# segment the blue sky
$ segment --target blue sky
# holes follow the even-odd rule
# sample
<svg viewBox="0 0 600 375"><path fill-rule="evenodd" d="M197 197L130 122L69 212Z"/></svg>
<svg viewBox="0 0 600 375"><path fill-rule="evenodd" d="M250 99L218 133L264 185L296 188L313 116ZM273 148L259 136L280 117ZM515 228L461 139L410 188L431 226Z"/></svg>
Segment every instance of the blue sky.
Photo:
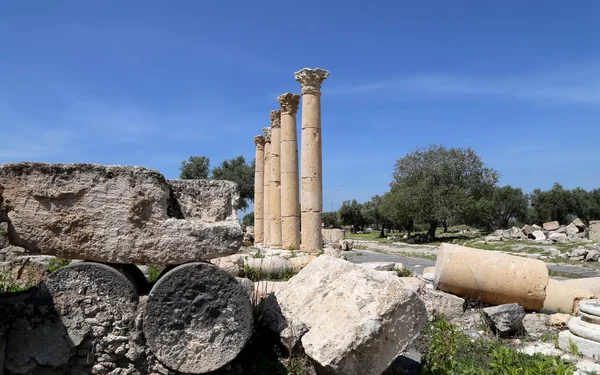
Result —
<svg viewBox="0 0 600 375"><path fill-rule="evenodd" d="M278 108L277 95L301 90L292 73L304 67L321 67L331 72L322 89L324 176L324 210L336 209L345 199L365 200L387 191L395 161L420 145L441 144L451 147L473 147L487 164L502 173L501 183L521 187L527 192L537 187L548 189L556 180L568 188L581 187L587 189L600 188L600 1L335 1L86 1L23 2L0 0L0 163L11 161L85 162L147 166L161 171L169 178L177 178L181 161L192 155L208 155L214 165L238 155L254 158L253 136L269 123L269 111Z"/></svg>

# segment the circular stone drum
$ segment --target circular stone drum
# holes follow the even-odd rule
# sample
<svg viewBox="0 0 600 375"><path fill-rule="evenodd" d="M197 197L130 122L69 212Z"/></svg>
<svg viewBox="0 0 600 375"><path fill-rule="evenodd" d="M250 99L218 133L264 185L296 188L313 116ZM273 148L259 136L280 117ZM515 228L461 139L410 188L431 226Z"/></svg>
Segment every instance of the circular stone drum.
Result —
<svg viewBox="0 0 600 375"><path fill-rule="evenodd" d="M149 295L145 309L143 329L149 347L163 365L176 371L195 374L201 374L218 369L233 360L241 351L252 334L253 328L253 312L247 291L233 276L213 265L202 263L190 263L179 266L165 274L155 285Z"/></svg>

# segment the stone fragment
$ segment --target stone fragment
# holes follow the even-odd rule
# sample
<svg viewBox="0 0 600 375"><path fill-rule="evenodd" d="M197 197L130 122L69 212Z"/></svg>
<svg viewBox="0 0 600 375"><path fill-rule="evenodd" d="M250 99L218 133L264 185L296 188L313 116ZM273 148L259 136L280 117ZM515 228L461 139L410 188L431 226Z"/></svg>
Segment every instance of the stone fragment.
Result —
<svg viewBox="0 0 600 375"><path fill-rule="evenodd" d="M522 229L522 232L526 235L528 236L532 234L537 229L530 225L524 225Z"/></svg>
<svg viewBox="0 0 600 375"><path fill-rule="evenodd" d="M244 260L245 256L241 254L235 254L227 256L211 259L210 263L228 272L234 276L243 276L244 268Z"/></svg>
<svg viewBox="0 0 600 375"><path fill-rule="evenodd" d="M600 300L590 299L589 300L585 300L581 301L579 307L580 311L598 317L600 320Z"/></svg>
<svg viewBox="0 0 600 375"><path fill-rule="evenodd" d="M552 248L547 248L543 250L548 254L553 257L556 257L560 255L561 253L557 248L551 247Z"/></svg>
<svg viewBox="0 0 600 375"><path fill-rule="evenodd" d="M562 225L554 232L559 233L566 233L566 226Z"/></svg>
<svg viewBox="0 0 600 375"><path fill-rule="evenodd" d="M297 257L293 257L288 259L294 272L297 273L306 266L312 261L318 257L314 255L306 254L308 255L302 255Z"/></svg>
<svg viewBox="0 0 600 375"><path fill-rule="evenodd" d="M548 239L549 239L555 242L562 242L566 241L567 237L567 234L565 233L553 232L548 235Z"/></svg>
<svg viewBox="0 0 600 375"><path fill-rule="evenodd" d="M173 182L171 186L161 174L153 170L140 167L106 166L90 164L8 163L0 166L0 188L11 223L8 234L11 244L24 247L28 251L60 256L69 259L81 259L107 262L141 264L153 263L164 264L176 264L196 260L203 260L236 253L240 247L243 235L239 221L231 219L237 203L234 185L230 183L219 183L204 185L190 180ZM214 198L211 192L196 191L201 187L214 186L217 191L231 198L214 199L221 205L226 199L231 199L228 210L219 210L212 205L208 207L210 213L202 214L200 208L191 206L206 194ZM211 222L205 221L221 219L228 212L227 220Z"/></svg>
<svg viewBox="0 0 600 375"><path fill-rule="evenodd" d="M587 227L583 221L581 219L577 218L570 223L574 225L581 230L583 230Z"/></svg>
<svg viewBox="0 0 600 375"><path fill-rule="evenodd" d="M267 256L263 258L259 258L247 257L244 261L244 265L256 271L260 277L279 277L283 275L286 270L291 270L292 268L291 262L279 256Z"/></svg>
<svg viewBox="0 0 600 375"><path fill-rule="evenodd" d="M536 241L541 241L546 240L546 235L543 231L539 230L536 230L531 234Z"/></svg>
<svg viewBox="0 0 600 375"><path fill-rule="evenodd" d="M455 322L460 320L464 313L466 308L466 300L452 294L436 290L432 290L428 288L421 288L419 295L425 304L427 312L428 318L430 321L437 316L443 315L451 322Z"/></svg>
<svg viewBox="0 0 600 375"><path fill-rule="evenodd" d="M582 338L594 341L600 343L600 325L591 323L585 321L580 317L574 317L570 319L567 325L570 332Z"/></svg>
<svg viewBox="0 0 600 375"><path fill-rule="evenodd" d="M365 262L363 263L357 263L361 266L370 269L378 271L393 271L395 268L395 263L393 262Z"/></svg>
<svg viewBox="0 0 600 375"><path fill-rule="evenodd" d="M423 270L423 278L428 281L434 281L435 275L435 267L425 267Z"/></svg>
<svg viewBox="0 0 600 375"><path fill-rule="evenodd" d="M560 313L550 314L550 324L553 326L558 327L562 327L566 326L568 322L568 321L573 317L569 314Z"/></svg>
<svg viewBox="0 0 600 375"><path fill-rule="evenodd" d="M508 232L509 238L514 239L526 239L527 237L527 235L523 233L523 232L520 228L516 227L513 227L508 230Z"/></svg>
<svg viewBox="0 0 600 375"><path fill-rule="evenodd" d="M338 244L339 243L345 239L345 234L343 229L323 229L322 232L324 245L332 243Z"/></svg>
<svg viewBox="0 0 600 375"><path fill-rule="evenodd" d="M559 345L560 349L568 353L572 352L571 348L575 346L580 354L584 356L592 359L595 361L600 361L600 343L577 336L573 334L568 330L566 330L559 333Z"/></svg>
<svg viewBox="0 0 600 375"><path fill-rule="evenodd" d="M541 313L532 312L525 315L522 322L523 327L525 332L530 336L534 338L538 338L542 336L548 332L549 317L547 314Z"/></svg>
<svg viewBox="0 0 600 375"><path fill-rule="evenodd" d="M425 307L416 292L405 287L401 279L386 272L376 272L346 261L323 255L313 261L289 282L278 294L268 298L267 303L269 314L266 319L270 327L279 333L288 348L294 347L300 340L305 352L312 360L319 373L353 375L380 375L419 333L426 322Z"/></svg>
<svg viewBox="0 0 600 375"><path fill-rule="evenodd" d="M594 261L598 261L598 260L600 256L600 252L597 250L591 250L586 254L585 259L586 261L590 262Z"/></svg>
<svg viewBox="0 0 600 375"><path fill-rule="evenodd" d="M253 321L252 308L246 288L227 272L213 265L205 263L189 263L177 267L161 277L150 292L144 311L143 331L150 348L162 364L173 370L186 373L203 373L219 369L235 358L243 348L253 332Z"/></svg>
<svg viewBox="0 0 600 375"><path fill-rule="evenodd" d="M579 229L573 222L566 227L566 230L565 230L568 235L573 235L579 233Z"/></svg>
<svg viewBox="0 0 600 375"><path fill-rule="evenodd" d="M553 221L551 222L547 222L543 224L543 229L547 231L554 231L560 228L560 225L558 221Z"/></svg>
<svg viewBox="0 0 600 375"><path fill-rule="evenodd" d="M523 332L523 321L525 314L523 307L516 303L508 304L484 308L483 311L487 320L490 324L493 331L501 336L505 337L508 336Z"/></svg>
<svg viewBox="0 0 600 375"><path fill-rule="evenodd" d="M577 257L581 256L585 257L590 250L584 247L578 247L572 251L570 256L573 257Z"/></svg>
<svg viewBox="0 0 600 375"><path fill-rule="evenodd" d="M502 241L503 239L504 238L500 236L496 236L490 235L492 236L485 236L484 239L487 242L493 242Z"/></svg>
<svg viewBox="0 0 600 375"><path fill-rule="evenodd" d="M237 220L237 209L239 205L239 195L236 191L236 184L231 181L202 179L196 180L168 180L168 184L171 190L172 197L178 204L184 219L197 219L206 222L216 222L230 220Z"/></svg>
<svg viewBox="0 0 600 375"><path fill-rule="evenodd" d="M5 248L9 246L10 246L10 244L8 240L8 223L6 222L0 222L0 251Z"/></svg>
<svg viewBox="0 0 600 375"><path fill-rule="evenodd" d="M350 240L344 240L340 242L342 252L343 251L351 251L353 248L354 241Z"/></svg>
<svg viewBox="0 0 600 375"><path fill-rule="evenodd" d="M589 224L590 224L589 229L589 239L595 242L600 242L600 220L598 221L590 221Z"/></svg>
<svg viewBox="0 0 600 375"><path fill-rule="evenodd" d="M451 244L443 243L438 252L436 264L434 285L438 289L460 296L495 305L510 303L517 303L529 310L539 310L543 305L545 297L545 291L549 278L545 263L543 261L465 247Z"/></svg>

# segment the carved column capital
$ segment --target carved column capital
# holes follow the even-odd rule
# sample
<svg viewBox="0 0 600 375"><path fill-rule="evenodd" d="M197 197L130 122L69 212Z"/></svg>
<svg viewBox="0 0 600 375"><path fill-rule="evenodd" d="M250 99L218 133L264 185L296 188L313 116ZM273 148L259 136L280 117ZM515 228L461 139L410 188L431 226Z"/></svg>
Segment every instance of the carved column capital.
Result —
<svg viewBox="0 0 600 375"><path fill-rule="evenodd" d="M265 143L270 143L271 141L271 128L269 127L266 127L262 128L264 135Z"/></svg>
<svg viewBox="0 0 600 375"><path fill-rule="evenodd" d="M290 93L286 93L279 96L278 100L280 104L282 114L289 114L293 115L297 113L298 108L300 100L300 95Z"/></svg>
<svg viewBox="0 0 600 375"><path fill-rule="evenodd" d="M265 137L262 135L258 135L254 137L254 141L255 145L261 147L259 146L264 146L265 142Z"/></svg>
<svg viewBox="0 0 600 375"><path fill-rule="evenodd" d="M329 71L318 68L314 69L305 68L295 73L294 72L295 80L299 82L301 86L301 91L303 95L313 93L320 93L321 85L324 80L329 77Z"/></svg>
<svg viewBox="0 0 600 375"><path fill-rule="evenodd" d="M279 110L274 110L270 112L270 118L271 126L272 128L276 128L280 127L281 123L280 118L281 120L281 111Z"/></svg>

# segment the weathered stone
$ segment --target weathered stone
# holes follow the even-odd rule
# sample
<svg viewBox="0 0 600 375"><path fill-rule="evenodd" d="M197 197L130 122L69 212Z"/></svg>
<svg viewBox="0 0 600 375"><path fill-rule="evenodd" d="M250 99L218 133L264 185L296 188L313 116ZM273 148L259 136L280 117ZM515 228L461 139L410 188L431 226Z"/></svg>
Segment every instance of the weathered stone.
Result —
<svg viewBox="0 0 600 375"><path fill-rule="evenodd" d="M502 241L503 239L504 238L500 236L496 236L490 235L492 236L485 236L484 239L487 242L493 242Z"/></svg>
<svg viewBox="0 0 600 375"><path fill-rule="evenodd" d="M589 224L590 224L589 229L589 239L595 242L600 242L600 221L590 221Z"/></svg>
<svg viewBox="0 0 600 375"><path fill-rule="evenodd" d="M428 281L432 281L433 283L435 276L435 267L425 267L423 270L423 278Z"/></svg>
<svg viewBox="0 0 600 375"><path fill-rule="evenodd" d="M553 221L551 222L547 222L543 224L543 229L547 231L554 231L560 228L560 225L558 221Z"/></svg>
<svg viewBox="0 0 600 375"><path fill-rule="evenodd" d="M533 226L529 225L524 225L522 229L522 232L528 236L532 234L536 229Z"/></svg>
<svg viewBox="0 0 600 375"><path fill-rule="evenodd" d="M571 333L568 329L559 333L559 345L560 349L568 353L571 352L572 346L575 346L580 354L584 356L592 359L596 361L600 361L600 343L580 337Z"/></svg>
<svg viewBox="0 0 600 375"><path fill-rule="evenodd" d="M245 256L241 254L233 254L233 255L217 258L211 259L210 263L228 272L234 276L238 277L243 275L244 267L244 260Z"/></svg>
<svg viewBox="0 0 600 375"><path fill-rule="evenodd" d="M238 282L233 276L217 267L206 263L189 263L178 267L170 271L158 280L148 297L144 312L143 330L149 346L161 363L171 369L186 373L202 373L215 370L227 364L237 356L251 336L253 328L252 307L245 287Z"/></svg>
<svg viewBox="0 0 600 375"><path fill-rule="evenodd" d="M216 222L230 220L237 220L237 209L239 205L239 195L236 191L236 187L235 183L231 181L201 179L197 180L168 180L168 184L171 188L172 196L178 204L184 219L197 219L207 222Z"/></svg>
<svg viewBox="0 0 600 375"><path fill-rule="evenodd" d="M523 233L523 232L520 228L516 227L512 227L507 231L508 233L509 238L516 239L526 239L527 237L527 235Z"/></svg>
<svg viewBox="0 0 600 375"><path fill-rule="evenodd" d="M455 322L460 320L464 313L466 308L466 303L465 299L459 297L442 291L434 290L427 288L420 289L419 295L425 304L425 306L427 311L428 319L431 320L437 316L444 315L450 322Z"/></svg>
<svg viewBox="0 0 600 375"><path fill-rule="evenodd" d="M264 242L264 195L264 186L265 170L264 159L265 137L260 135L254 137L254 141L256 149L255 152L255 169L254 192L254 225L256 228L254 236L255 236L255 243L260 244Z"/></svg>
<svg viewBox="0 0 600 375"><path fill-rule="evenodd" d="M570 256L573 257L577 257L581 256L585 257L590 250L589 250L584 247L578 247L572 251Z"/></svg>
<svg viewBox="0 0 600 375"><path fill-rule="evenodd" d="M567 235L568 234L564 233L553 232L549 234L548 239L549 239L555 242L562 242L566 241L567 237Z"/></svg>
<svg viewBox="0 0 600 375"><path fill-rule="evenodd" d="M549 278L545 263L543 261L465 247L451 244L443 243L438 252L436 264L434 284L436 288L453 294L496 305L510 303L517 303L529 310L539 310L543 305L545 297L545 291Z"/></svg>
<svg viewBox="0 0 600 375"><path fill-rule="evenodd" d="M519 333L524 330L522 322L525 316L525 312L522 306L516 303L508 304L484 308L483 311L494 332L502 336L507 336Z"/></svg>
<svg viewBox="0 0 600 375"><path fill-rule="evenodd" d="M586 254L585 259L586 261L590 262L594 261L598 261L598 260L600 256L600 252L597 250L591 250Z"/></svg>
<svg viewBox="0 0 600 375"><path fill-rule="evenodd" d="M21 247L9 245L7 247L0 249L0 262L11 262L15 260L17 258L26 254L26 250Z"/></svg>
<svg viewBox="0 0 600 375"><path fill-rule="evenodd" d="M562 327L566 326L568 322L568 321L573 317L569 314L560 313L550 314L550 325L557 327Z"/></svg>
<svg viewBox="0 0 600 375"><path fill-rule="evenodd" d="M345 239L345 234L344 230L340 229L323 229L322 231L323 241L324 245L333 243L334 244L338 244Z"/></svg>
<svg viewBox="0 0 600 375"><path fill-rule="evenodd" d="M378 271L393 271L395 268L395 263L393 262L365 262L363 263L357 263L361 266L370 269Z"/></svg>
<svg viewBox="0 0 600 375"><path fill-rule="evenodd" d="M587 227L583 221L581 219L577 218L570 224L576 225L575 226L581 230L583 230Z"/></svg>
<svg viewBox="0 0 600 375"><path fill-rule="evenodd" d="M579 233L579 228L573 223L572 223L568 225L565 230L568 235L573 235Z"/></svg>
<svg viewBox="0 0 600 375"><path fill-rule="evenodd" d="M0 166L0 187L4 189L2 195L10 217L9 240L13 245L21 246L30 251L69 258L121 263L147 263L174 264L213 258L234 253L240 248L243 235L239 222L233 219L237 202L233 184L215 181L205 184L193 180L167 182L161 174L153 170L140 167L108 166L85 164L10 163ZM204 202L207 196L219 203L209 205L207 215L193 205L198 202ZM216 189L215 194L196 190L203 189ZM224 209L217 207L227 200L231 201ZM204 222L208 220L227 219L223 221Z"/></svg>
<svg viewBox="0 0 600 375"><path fill-rule="evenodd" d="M343 251L351 251L353 248L354 241L350 240L344 240L340 242L342 252Z"/></svg>
<svg viewBox="0 0 600 375"><path fill-rule="evenodd" d="M284 274L285 270L291 270L292 266L289 261L279 256L265 256L267 257L259 258L247 257L244 261L244 265L250 268L255 270L262 277L278 277Z"/></svg>
<svg viewBox="0 0 600 375"><path fill-rule="evenodd" d="M546 288L546 296L543 307L545 311L565 313L569 314L578 313L580 302L589 299L600 298L600 277L593 278L588 278L564 280L558 280L550 279Z"/></svg>
<svg viewBox="0 0 600 375"><path fill-rule="evenodd" d="M548 254L553 257L556 257L560 255L561 253L557 248L551 247L553 248L547 248L543 250Z"/></svg>
<svg viewBox="0 0 600 375"><path fill-rule="evenodd" d="M533 236L536 241L541 241L546 240L546 235L543 231L539 230L535 230L531 235Z"/></svg>
<svg viewBox="0 0 600 375"><path fill-rule="evenodd" d="M580 311L597 317L600 318L600 300L590 299L588 300L584 300L580 302L579 307Z"/></svg>
<svg viewBox="0 0 600 375"><path fill-rule="evenodd" d="M296 257L289 258L288 260L290 263L294 272L297 273L306 266L312 261L317 258L317 256L308 254L309 255L303 255Z"/></svg>
<svg viewBox="0 0 600 375"><path fill-rule="evenodd" d="M271 139L269 171L270 193L270 238L272 246L282 246L281 217L281 131L280 110L274 110L270 112L271 130Z"/></svg>
<svg viewBox="0 0 600 375"><path fill-rule="evenodd" d="M8 223L4 222L0 222L0 251L5 248L9 246L10 246L10 244L8 240Z"/></svg>
<svg viewBox="0 0 600 375"><path fill-rule="evenodd" d="M523 327L525 332L531 337L538 338L544 335L548 330L549 316L546 314L542 314L533 312L525 315L522 322Z"/></svg>
<svg viewBox="0 0 600 375"><path fill-rule="evenodd" d="M566 233L566 226L562 225L554 232L559 233Z"/></svg>
<svg viewBox="0 0 600 375"><path fill-rule="evenodd" d="M587 322L583 321L581 317L575 317L570 319L567 325L570 332L582 338L594 341L600 343L600 325Z"/></svg>
<svg viewBox="0 0 600 375"><path fill-rule="evenodd" d="M286 287L267 299L268 315L266 319L270 327L281 335L284 343L291 349L300 340L306 353L313 361L318 373L327 374L362 375L380 375L419 333L426 321L425 307L416 292L405 287L401 279L386 272L376 272L342 260L322 255L316 259L289 281Z"/></svg>

